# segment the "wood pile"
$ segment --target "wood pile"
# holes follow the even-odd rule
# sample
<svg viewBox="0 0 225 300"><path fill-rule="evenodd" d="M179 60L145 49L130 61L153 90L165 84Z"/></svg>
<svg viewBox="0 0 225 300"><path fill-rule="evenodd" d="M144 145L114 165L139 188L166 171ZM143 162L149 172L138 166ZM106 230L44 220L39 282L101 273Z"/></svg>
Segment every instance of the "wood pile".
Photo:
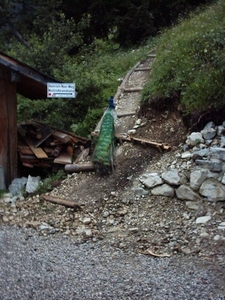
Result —
<svg viewBox="0 0 225 300"><path fill-rule="evenodd" d="M18 150L19 156L23 166L30 168L38 167L41 168L52 168L53 170L62 165L72 164L74 160L78 161L83 158L89 154L89 149L91 145L91 140L78 136L76 134L69 132L55 129L49 126L42 123L36 122L28 122L17 125L18 135Z"/></svg>

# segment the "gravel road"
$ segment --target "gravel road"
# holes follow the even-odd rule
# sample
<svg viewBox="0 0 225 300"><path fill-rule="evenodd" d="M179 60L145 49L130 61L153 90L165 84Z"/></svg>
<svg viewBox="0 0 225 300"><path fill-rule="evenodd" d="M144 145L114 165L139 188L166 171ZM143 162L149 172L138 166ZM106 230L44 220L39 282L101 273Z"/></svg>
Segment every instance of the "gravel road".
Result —
<svg viewBox="0 0 225 300"><path fill-rule="evenodd" d="M102 241L78 244L75 239L61 235L43 237L38 235L36 231L29 229L22 229L0 225L0 300L27 299L61 299L80 299L116 299L151 299L155 300L178 299L202 300L207 299L216 300L225 299L225 273L224 266L208 261L201 261L191 257L179 255L171 258L156 258L135 253L123 251L106 245Z"/></svg>

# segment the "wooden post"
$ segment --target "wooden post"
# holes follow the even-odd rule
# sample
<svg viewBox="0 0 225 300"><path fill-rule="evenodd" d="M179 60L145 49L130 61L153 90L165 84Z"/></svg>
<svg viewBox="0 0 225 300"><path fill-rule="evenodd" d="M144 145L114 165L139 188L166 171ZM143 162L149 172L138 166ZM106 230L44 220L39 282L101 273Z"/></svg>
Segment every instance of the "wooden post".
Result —
<svg viewBox="0 0 225 300"><path fill-rule="evenodd" d="M11 76L10 71L3 67L0 70L0 164L3 167L5 176L6 188L10 184L13 179L17 177L17 115L17 110L16 87L16 83L11 81Z"/></svg>

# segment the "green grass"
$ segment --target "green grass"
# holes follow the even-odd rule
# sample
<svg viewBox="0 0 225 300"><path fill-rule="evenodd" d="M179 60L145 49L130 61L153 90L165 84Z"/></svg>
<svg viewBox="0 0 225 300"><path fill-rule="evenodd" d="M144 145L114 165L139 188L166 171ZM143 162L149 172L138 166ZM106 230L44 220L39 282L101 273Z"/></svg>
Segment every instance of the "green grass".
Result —
<svg viewBox="0 0 225 300"><path fill-rule="evenodd" d="M143 94L142 100L157 99L157 101L170 101L175 98L179 101L184 112L188 113L197 110L204 110L208 108L219 108L225 105L225 2L221 0L215 4L206 8L199 13L191 14L188 19L181 21L178 25L171 29L166 30L161 36L157 44L157 58L154 60L151 81L146 84Z"/></svg>

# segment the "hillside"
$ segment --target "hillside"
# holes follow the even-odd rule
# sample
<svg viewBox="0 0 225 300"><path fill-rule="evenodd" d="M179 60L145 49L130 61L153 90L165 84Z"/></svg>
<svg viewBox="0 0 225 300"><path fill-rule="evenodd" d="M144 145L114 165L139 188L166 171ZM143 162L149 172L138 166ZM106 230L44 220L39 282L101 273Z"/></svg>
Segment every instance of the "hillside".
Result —
<svg viewBox="0 0 225 300"><path fill-rule="evenodd" d="M150 107L140 108L140 102L141 88L151 75L151 65L154 58L151 57L145 61L138 64L125 78L118 90L115 101L118 114L135 111L135 115L118 118L116 125L116 132L123 135L136 128L133 136L142 139L165 144L170 146L171 150L160 151L154 147L126 142L117 143L115 155L116 167L113 174L106 176L101 176L93 172L75 173L68 175L66 179L61 182L56 182L54 188L48 195L62 199L73 201L81 206L77 209L68 208L45 201L38 195L30 196L24 201L17 201L15 207L6 206L1 203L2 219L5 224L16 225L23 227L31 227L36 229L40 235L61 234L68 236L81 243L89 240L94 241L101 240L106 244L126 250L144 253L148 248L157 255L167 255L171 256L179 254L194 255L208 259L213 259L221 261L221 256L224 250L224 242L215 244L213 237L215 233L213 229L210 230L210 238L199 243L198 239L197 228L192 221L209 210L219 218L224 205L220 203L215 204L207 202L194 211L185 205L185 202L178 199L147 194L139 195L137 191L141 186L139 179L145 173L164 171L176 160L176 156L181 150L181 145L184 141L188 132L176 107L160 111ZM140 91L125 92L135 88Z"/></svg>

